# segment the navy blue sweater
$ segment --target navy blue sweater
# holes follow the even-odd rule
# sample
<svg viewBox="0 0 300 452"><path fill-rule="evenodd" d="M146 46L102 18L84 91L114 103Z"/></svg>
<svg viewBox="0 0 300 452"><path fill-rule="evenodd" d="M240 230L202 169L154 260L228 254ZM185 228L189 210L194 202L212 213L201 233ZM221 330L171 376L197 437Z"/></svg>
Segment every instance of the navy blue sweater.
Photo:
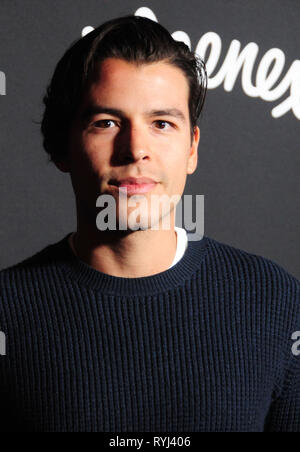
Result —
<svg viewBox="0 0 300 452"><path fill-rule="evenodd" d="M139 432L300 431L300 360L292 334L300 329L300 283L277 264L260 256L248 253L205 236L200 242L189 242L185 255L174 267L152 276L137 278L116 277L97 271L75 257L71 251L66 238L47 247L32 257L0 272L0 330L5 334L6 355L0 356L0 388L1 396L0 431L74 431Z"/></svg>

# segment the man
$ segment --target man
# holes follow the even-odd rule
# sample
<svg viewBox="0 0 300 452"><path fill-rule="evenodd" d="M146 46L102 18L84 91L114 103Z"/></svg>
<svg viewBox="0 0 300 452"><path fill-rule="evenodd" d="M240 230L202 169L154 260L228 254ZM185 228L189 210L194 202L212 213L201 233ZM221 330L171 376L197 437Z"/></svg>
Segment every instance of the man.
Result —
<svg viewBox="0 0 300 452"><path fill-rule="evenodd" d="M175 206L164 204L154 214L150 208L153 195L182 195L187 175L195 172L200 134L197 122L205 98L206 83L204 66L183 43L176 42L162 26L145 18L131 16L111 21L96 29L73 45L59 62L45 97L45 111L42 124L45 149L59 169L70 174L76 199L78 230L23 262L1 272L0 326L6 337L6 355L0 358L2 405L2 430L57 431L165 432L226 431L300 431L300 362L292 335L300 329L300 283L274 262L232 247L205 236L201 240L188 242L184 228L175 228ZM99 206L97 199L107 195L115 201L116 228L100 229L98 225ZM137 228L128 221L133 211L132 198L140 208ZM162 228L164 217L170 218L170 227Z"/></svg>

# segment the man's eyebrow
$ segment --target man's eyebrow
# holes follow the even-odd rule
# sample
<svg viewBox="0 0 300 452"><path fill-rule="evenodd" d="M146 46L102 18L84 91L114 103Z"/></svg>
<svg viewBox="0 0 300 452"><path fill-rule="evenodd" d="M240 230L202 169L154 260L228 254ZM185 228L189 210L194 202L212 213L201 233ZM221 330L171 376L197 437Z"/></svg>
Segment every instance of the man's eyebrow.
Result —
<svg viewBox="0 0 300 452"><path fill-rule="evenodd" d="M95 105L91 106L84 110L81 116L84 120L88 119L95 115L100 114L107 114L121 118L125 118L126 116L125 112L119 109L101 106L102 105ZM174 117L184 122L186 121L186 117L182 111L176 108L166 108L168 109L152 110L145 112L145 116L151 117L158 116L169 116Z"/></svg>
<svg viewBox="0 0 300 452"><path fill-rule="evenodd" d="M186 118L183 112L180 110L176 108L171 108L167 109L157 110L152 110L146 113L147 116L169 116L174 117L183 121L184 123L186 120Z"/></svg>
<svg viewBox="0 0 300 452"><path fill-rule="evenodd" d="M122 110L117 109L98 105L94 105L89 107L85 109L81 115L82 119L86 120L90 118L95 115L104 113L122 118L125 117L124 111L123 113Z"/></svg>

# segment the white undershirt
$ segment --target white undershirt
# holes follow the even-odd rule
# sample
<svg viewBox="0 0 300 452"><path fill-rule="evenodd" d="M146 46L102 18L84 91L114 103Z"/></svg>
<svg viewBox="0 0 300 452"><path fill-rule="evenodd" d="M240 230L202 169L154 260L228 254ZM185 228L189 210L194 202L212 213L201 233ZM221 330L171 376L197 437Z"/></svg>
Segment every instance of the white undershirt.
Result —
<svg viewBox="0 0 300 452"><path fill-rule="evenodd" d="M170 267L169 268L173 267L183 256L185 252L188 245L187 234L185 230L186 229L180 228L175 226L175 229L177 237L177 244L176 253L172 263ZM74 254L76 255L75 248L74 250L72 238L74 234L74 232L70 235L69 240L69 244Z"/></svg>
<svg viewBox="0 0 300 452"><path fill-rule="evenodd" d="M187 234L185 230L186 229L180 228L175 226L175 230L177 235L177 247L175 256L173 261L170 267L169 268L173 267L183 256L185 252L188 245Z"/></svg>

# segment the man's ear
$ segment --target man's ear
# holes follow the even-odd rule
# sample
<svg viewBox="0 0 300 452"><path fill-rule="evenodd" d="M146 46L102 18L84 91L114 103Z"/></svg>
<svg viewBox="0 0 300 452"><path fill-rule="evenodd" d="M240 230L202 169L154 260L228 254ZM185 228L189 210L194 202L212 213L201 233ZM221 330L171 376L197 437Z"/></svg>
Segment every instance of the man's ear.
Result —
<svg viewBox="0 0 300 452"><path fill-rule="evenodd" d="M68 159L66 157L66 159L59 161L54 161L55 166L61 171L66 173L70 172L70 167Z"/></svg>
<svg viewBox="0 0 300 452"><path fill-rule="evenodd" d="M195 126L193 132L193 138L190 150L188 161L187 170L187 174L193 174L197 167L198 157L198 146L200 139L200 130L198 126Z"/></svg>

